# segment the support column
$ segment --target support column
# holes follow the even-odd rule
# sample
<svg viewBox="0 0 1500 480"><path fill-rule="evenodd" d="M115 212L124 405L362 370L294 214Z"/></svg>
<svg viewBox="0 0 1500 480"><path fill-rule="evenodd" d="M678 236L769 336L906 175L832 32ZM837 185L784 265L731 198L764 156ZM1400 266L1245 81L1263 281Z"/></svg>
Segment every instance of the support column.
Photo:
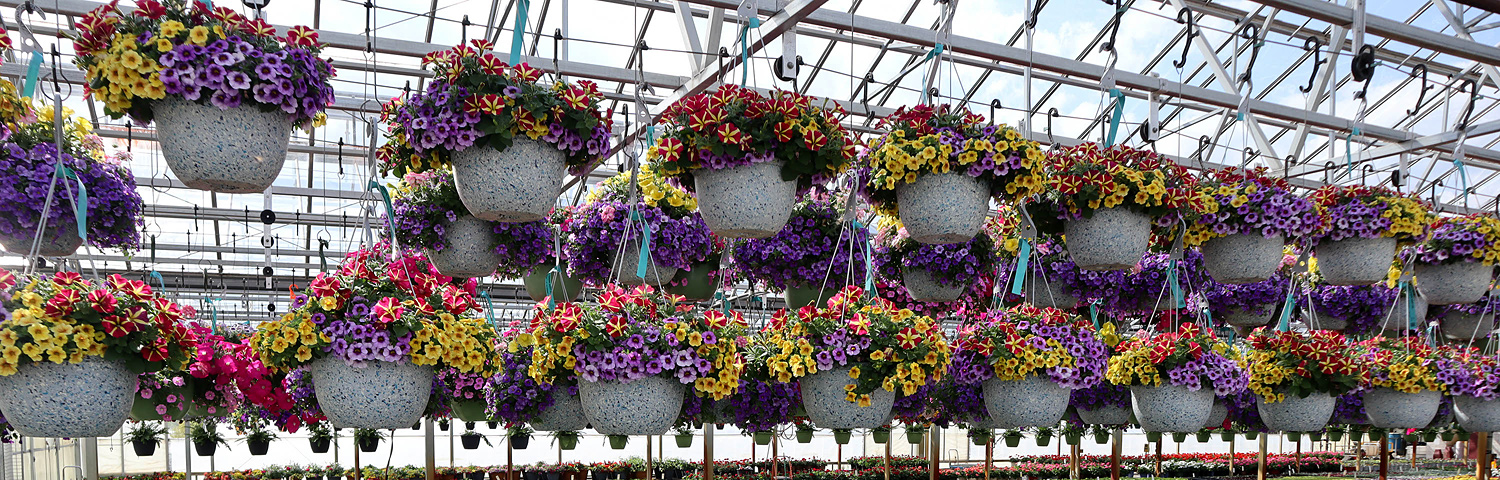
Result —
<svg viewBox="0 0 1500 480"><path fill-rule="evenodd" d="M713 480L714 476L714 459L713 450L714 426L709 424L705 424L704 432L704 449L703 462L704 466L703 475L703 480Z"/></svg>
<svg viewBox="0 0 1500 480"><path fill-rule="evenodd" d="M1267 476L1267 466L1268 432L1263 432L1257 436L1258 440L1259 451L1257 457L1257 480L1266 480Z"/></svg>
<svg viewBox="0 0 1500 480"><path fill-rule="evenodd" d="M99 480L98 449L97 438L93 437L82 438L80 446L83 463L82 467L84 475L87 480Z"/></svg>
<svg viewBox="0 0 1500 480"><path fill-rule="evenodd" d="M1387 480L1388 476L1389 458L1389 434L1381 436L1379 440L1379 459L1378 476L1379 480Z"/></svg>
<svg viewBox="0 0 1500 480"><path fill-rule="evenodd" d="M424 420L424 424L425 474L426 480L436 480L436 472L435 441L434 422L430 417ZM394 438L392 442L394 445Z"/></svg>
<svg viewBox="0 0 1500 480"><path fill-rule="evenodd" d="M1478 453L1476 461L1476 480L1487 480L1489 471L1489 460L1490 438L1489 432L1482 432L1478 434Z"/></svg>

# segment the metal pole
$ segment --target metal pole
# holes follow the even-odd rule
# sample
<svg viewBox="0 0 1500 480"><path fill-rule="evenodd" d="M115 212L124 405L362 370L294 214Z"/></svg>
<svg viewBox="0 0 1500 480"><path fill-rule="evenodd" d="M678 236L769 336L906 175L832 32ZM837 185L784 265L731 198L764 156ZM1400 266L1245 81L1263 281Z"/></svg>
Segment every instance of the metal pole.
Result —
<svg viewBox="0 0 1500 480"><path fill-rule="evenodd" d="M506 480L515 480L516 477L514 473L513 462L513 451L512 444L507 435L506 439L507 463L506 473L507 472Z"/></svg>
<svg viewBox="0 0 1500 480"><path fill-rule="evenodd" d="M885 447L883 459L883 472L884 480L890 480L890 465L891 447L892 439L888 438L885 443Z"/></svg>
<svg viewBox="0 0 1500 480"><path fill-rule="evenodd" d="M185 479L191 480L193 476L192 463L193 452L191 443L186 426L184 423L184 438L183 438L185 450L184 459L185 457Z"/></svg>
<svg viewBox="0 0 1500 480"><path fill-rule="evenodd" d="M775 435L773 430L773 433L771 443L771 452L770 456L771 464L771 478L774 480L778 477L778 468L779 450L778 445L779 435Z"/></svg>
<svg viewBox="0 0 1500 480"><path fill-rule="evenodd" d="M653 453L652 436L647 434L646 439L646 470L647 478L654 478L653 461Z"/></svg>
<svg viewBox="0 0 1500 480"><path fill-rule="evenodd" d="M1229 475L1234 477L1235 473L1235 439L1231 433L1229 444Z"/></svg>
<svg viewBox="0 0 1500 480"><path fill-rule="evenodd" d="M88 437L81 440L80 451L82 456L84 475L87 480L99 480L98 449L97 437Z"/></svg>

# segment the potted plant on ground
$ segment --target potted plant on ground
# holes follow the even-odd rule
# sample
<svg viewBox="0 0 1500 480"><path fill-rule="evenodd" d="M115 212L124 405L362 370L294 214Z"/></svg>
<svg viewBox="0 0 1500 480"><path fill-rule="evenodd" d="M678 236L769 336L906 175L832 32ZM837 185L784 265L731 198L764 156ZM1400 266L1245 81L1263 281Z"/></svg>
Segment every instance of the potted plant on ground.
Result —
<svg viewBox="0 0 1500 480"><path fill-rule="evenodd" d="M227 7L213 8L180 0L138 2L132 13L113 3L94 9L76 22L75 63L93 84L88 96L103 102L106 114L117 119L127 115L140 126L155 122L163 156L177 178L190 187L224 193L251 193L264 191L280 173L294 125L308 130L325 122L324 109L334 102L333 69L320 55L322 46L315 31L303 25L289 29L284 37L276 37L277 29L262 19L245 17Z"/></svg>
<svg viewBox="0 0 1500 480"><path fill-rule="evenodd" d="M682 408L684 392L689 390L698 397L718 401L727 398L739 387L740 355L735 339L741 335L746 325L737 312L700 311L649 286L640 286L629 292L615 285L607 286L596 302L585 307L570 303L551 308L540 304L529 341L534 342L533 359L532 377L541 384L556 381L547 366L570 365L577 378L582 409L594 429L605 435L661 435L673 426Z"/></svg>
<svg viewBox="0 0 1500 480"><path fill-rule="evenodd" d="M782 229L770 237L750 240L736 245L732 251L736 268L747 276L750 281L765 285L769 290L782 290L788 308L793 309L812 304L821 304L843 287L864 280L866 266L862 254L857 254L868 241L869 232L845 218L845 193L827 193L815 189L793 207L790 218Z"/></svg>
<svg viewBox="0 0 1500 480"><path fill-rule="evenodd" d="M1021 137L1015 129L1002 125L986 124L984 118L961 107L920 105L908 109L903 107L880 121L879 126L888 132L876 141L865 158L862 192L878 212L899 218L916 242L932 244L962 243L979 233L987 215L992 194L1008 202L1028 197L1039 190L1046 181L1042 171L1045 157L1037 144Z"/></svg>
<svg viewBox="0 0 1500 480"><path fill-rule="evenodd" d="M679 188L668 183L652 165L645 165L637 172L624 172L601 182L563 224L564 256L568 261L568 274L590 284L601 285L616 282L627 285L649 284L659 286L672 280L679 269L687 268L708 258L713 248L711 233L696 212L696 200ZM644 230L650 228L650 242L645 242ZM637 186L630 186L633 176Z"/></svg>
<svg viewBox="0 0 1500 480"><path fill-rule="evenodd" d="M380 442L386 435L378 429L370 428L355 428L353 432L353 437L360 451L368 453L375 452L378 448Z"/></svg>
<svg viewBox="0 0 1500 480"><path fill-rule="evenodd" d="M167 433L166 427L153 422L143 422L138 424L127 433L126 440L132 444L135 455L142 457L153 456L158 445Z"/></svg>
<svg viewBox="0 0 1500 480"><path fill-rule="evenodd" d="M219 432L217 423L213 421L194 421L188 428L188 436L194 447L194 451L200 456L213 456L218 446L221 445L230 448L223 434Z"/></svg>
<svg viewBox="0 0 1500 480"><path fill-rule="evenodd" d="M1408 243L1420 238L1432 217L1427 208L1420 200L1383 188L1358 185L1342 186L1329 185L1320 188L1310 196L1318 207L1319 229L1309 237L1313 243L1318 269L1324 281L1332 286L1367 285L1385 279L1399 244Z"/></svg>
<svg viewBox="0 0 1500 480"><path fill-rule="evenodd" d="M335 463L329 465L325 471L328 479L331 480L336 480L343 477L345 473L345 468L335 462Z"/></svg>
<svg viewBox="0 0 1500 480"><path fill-rule="evenodd" d="M440 168L406 175L392 192L395 229L404 246L420 248L441 274L460 278L483 277L493 275L509 279L520 278L553 256L553 231L545 220L511 223L485 221L472 216L459 198L452 174Z"/></svg>
<svg viewBox="0 0 1500 480"><path fill-rule="evenodd" d="M483 435L470 429L466 429L460 436L461 445L463 449L470 450L478 449L481 442L483 442L487 445L490 445L488 438Z"/></svg>
<svg viewBox="0 0 1500 480"><path fill-rule="evenodd" d="M1288 432L1314 432L1323 429L1334 412L1337 397L1358 387L1363 372L1348 341L1342 334L1325 330L1297 333L1286 331L1272 331L1262 328L1248 337L1249 349L1246 356L1250 377L1248 387L1256 396L1257 407L1261 418L1270 430Z"/></svg>
<svg viewBox="0 0 1500 480"><path fill-rule="evenodd" d="M1248 170L1229 167L1209 172L1192 186L1200 201L1189 202L1193 208L1184 238L1185 247L1201 247L1206 273L1217 283L1233 285L1258 283L1271 278L1282 266L1283 248L1287 243L1311 233L1318 227L1317 213L1313 202L1293 192L1286 179L1269 177L1264 167Z"/></svg>
<svg viewBox="0 0 1500 480"><path fill-rule="evenodd" d="M1134 412L1142 428L1148 431L1193 432L1203 428L1212 413L1215 398L1239 393L1247 387L1248 375L1234 357L1234 351L1224 342L1192 323L1183 323L1177 331L1137 336L1122 341L1117 348L1121 354L1110 359L1105 379L1114 384L1130 387Z"/></svg>
<svg viewBox="0 0 1500 480"><path fill-rule="evenodd" d="M714 233L729 238L765 238L778 232L787 221L798 191L837 176L852 160L857 142L842 126L843 109L835 104L790 91L775 90L765 97L751 89L725 84L714 92L698 94L673 103L657 118L667 129L648 152L648 159L660 163L665 174L675 176L684 187L696 194L705 222Z"/></svg>
<svg viewBox="0 0 1500 480"><path fill-rule="evenodd" d="M1398 339L1376 337L1360 343L1361 352L1357 361L1366 366L1361 384L1365 388L1362 399L1364 410L1372 426L1379 429L1402 428L1424 428L1431 422L1437 412L1447 386L1438 377L1438 369L1434 367L1438 359L1437 351L1423 337L1405 337Z"/></svg>
<svg viewBox="0 0 1500 480"><path fill-rule="evenodd" d="M1 129L0 180L7 186L0 194L0 200L9 205L8 214L0 218L0 244L11 253L25 255L32 251L34 240L40 232L36 254L47 257L72 255L83 243L102 249L118 248L129 249L139 246L143 203L129 168L130 156L128 152L106 155L101 138L95 134L91 123L65 107L61 113L63 129L54 139L54 106L44 105L31 114L30 106L12 101L15 89L8 82L0 83L0 118L17 113L15 108L22 105L30 123L10 121ZM48 197L41 192L52 192L50 209L45 203ZM79 204L84 205L82 220L77 217Z"/></svg>
<svg viewBox="0 0 1500 480"><path fill-rule="evenodd" d="M1105 148L1093 143L1086 143L1060 151L1052 157L1046 173L1047 185L1042 197L1045 201L1031 214L1042 233L1063 234L1067 250L1078 267L1084 270L1125 270L1134 267L1151 244L1152 226L1176 224L1195 197L1189 187L1186 169L1150 151L1121 146Z"/></svg>
<svg viewBox="0 0 1500 480"><path fill-rule="evenodd" d="M1041 309L1023 304L1006 310L996 310L977 316L974 322L960 331L956 355L974 357L965 371L949 371L958 382L983 385L983 395L989 418L995 428L1021 428L1054 425L1063 417L1074 389L1094 386L1102 380L1107 360L1105 347L1093 327L1076 315L1052 308Z"/></svg>
<svg viewBox="0 0 1500 480"><path fill-rule="evenodd" d="M320 274L293 303L293 310L276 320L263 323L250 342L267 367L284 370L308 365L320 409L336 427L402 429L418 421L433 391L434 368L491 376L496 370L493 330L484 320L470 317L477 309L474 280L461 281L439 274L419 253L402 252L393 260L390 247L382 243L350 253L335 274Z"/></svg>
<svg viewBox="0 0 1500 480"><path fill-rule="evenodd" d="M978 278L994 271L997 260L996 250L990 235L977 235L965 242L931 245L918 242L908 235L908 230L891 217L879 217L876 224L880 226L876 235L872 261L881 275L890 279L900 279L909 296L917 302L949 302L957 300Z"/></svg>
<svg viewBox="0 0 1500 480"><path fill-rule="evenodd" d="M918 387L944 375L950 361L949 347L939 327L929 318L896 308L888 301L867 296L862 289L850 285L836 295L823 307L805 307L790 316L783 310L776 313L765 333L775 353L766 360L772 373L780 383L798 379L804 406L811 421L820 427L838 429L871 428L885 424L895 400L897 388L905 395L915 394Z"/></svg>
<svg viewBox="0 0 1500 480"><path fill-rule="evenodd" d="M138 375L185 365L192 345L191 331L180 321L184 314L180 306L154 293L146 283L114 275L101 280L87 280L74 271L20 278L0 268L0 305L10 314L0 322L0 407L9 425L22 435L42 437L95 437L112 435L130 414L135 399Z"/></svg>
<svg viewBox="0 0 1500 480"><path fill-rule="evenodd" d="M334 436L327 422L319 422L309 425L309 441L310 447L313 453L324 453L328 452Z"/></svg>
<svg viewBox="0 0 1500 480"><path fill-rule="evenodd" d="M403 138L411 150L389 149L387 167L398 175L446 163L452 163L457 191L469 213L481 220L513 223L539 221L554 205L565 172L579 176L591 170L609 152L611 120L598 109L602 94L593 82L541 84L542 71L526 64L508 65L492 53L493 43L480 39L424 56L423 66L432 66L434 78L423 91L392 100L381 112L392 136Z"/></svg>

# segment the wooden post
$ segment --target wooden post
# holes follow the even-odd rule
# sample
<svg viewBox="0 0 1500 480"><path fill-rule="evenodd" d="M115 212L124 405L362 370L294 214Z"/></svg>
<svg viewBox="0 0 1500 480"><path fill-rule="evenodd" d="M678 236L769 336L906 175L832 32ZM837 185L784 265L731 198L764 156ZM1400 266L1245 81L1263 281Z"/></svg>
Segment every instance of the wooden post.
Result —
<svg viewBox="0 0 1500 480"><path fill-rule="evenodd" d="M435 430L433 427L433 421L430 417L425 419L424 432L425 468L424 468L426 480L436 480L435 434ZM452 451L450 442L450 466L452 462L451 457ZM392 443L395 443L393 438Z"/></svg>
<svg viewBox="0 0 1500 480"><path fill-rule="evenodd" d="M1070 450L1070 478L1075 480L1080 478L1080 467L1079 463L1080 445L1072 445Z"/></svg>
<svg viewBox="0 0 1500 480"><path fill-rule="evenodd" d="M1113 428L1111 443L1111 459L1110 480L1120 480L1121 476L1121 456L1122 450L1123 430L1118 427Z"/></svg>
<svg viewBox="0 0 1500 480"><path fill-rule="evenodd" d="M703 462L704 466L702 476L704 480L713 480L714 476L713 436L714 427L705 423L704 448Z"/></svg>
<svg viewBox="0 0 1500 480"><path fill-rule="evenodd" d="M771 453L770 457L771 463L771 478L774 480L778 477L778 462L779 456L778 445L779 435L775 435L773 434L771 442Z"/></svg>
<svg viewBox="0 0 1500 480"><path fill-rule="evenodd" d="M1294 462L1294 467L1296 472L1300 473L1300 465L1302 449L1301 446L1301 436L1299 435L1296 441L1295 449Z"/></svg>
<svg viewBox="0 0 1500 480"><path fill-rule="evenodd" d="M884 480L890 480L890 466L891 444L894 439L888 438L885 444L883 463L883 470Z"/></svg>
<svg viewBox="0 0 1500 480"><path fill-rule="evenodd" d="M1257 457L1257 480L1266 480L1267 476L1267 460L1268 438L1269 435L1266 431L1258 435L1258 441L1259 451Z"/></svg>
<svg viewBox="0 0 1500 480"><path fill-rule="evenodd" d="M930 461L929 466L929 480L938 480L939 470L939 464L941 456L939 437L940 430L936 425L928 426L928 431L924 438L928 452Z"/></svg>
<svg viewBox="0 0 1500 480"><path fill-rule="evenodd" d="M1161 457L1162 453L1162 440L1158 440L1156 443L1154 472L1157 477L1161 477L1161 471L1162 461Z"/></svg>
<svg viewBox="0 0 1500 480"><path fill-rule="evenodd" d="M1387 480L1388 476L1389 446L1389 434L1381 436L1378 443L1379 453L1379 457L1378 476L1379 480Z"/></svg>
<svg viewBox="0 0 1500 480"><path fill-rule="evenodd" d="M360 450L358 447L358 441L356 440L355 444L356 448L354 450L354 465L355 473L354 480L361 480L362 476L362 470L360 466Z"/></svg>
<svg viewBox="0 0 1500 480"><path fill-rule="evenodd" d="M515 480L513 461L513 448L508 436L506 437L507 457L507 467L506 469L507 475L505 480Z"/></svg>
<svg viewBox="0 0 1500 480"><path fill-rule="evenodd" d="M1482 432L1478 434L1478 454L1476 460L1476 480L1487 480L1489 471L1489 462L1490 434L1487 432Z"/></svg>
<svg viewBox="0 0 1500 480"><path fill-rule="evenodd" d="M1229 476L1235 476L1235 437L1231 434L1229 442Z"/></svg>
<svg viewBox="0 0 1500 480"><path fill-rule="evenodd" d="M653 453L652 436L647 434L646 439L646 471L648 479L654 478L653 459Z"/></svg>
<svg viewBox="0 0 1500 480"><path fill-rule="evenodd" d="M990 470L992 469L993 455L993 448L994 444L993 439L993 435L992 431L986 442L985 449L985 459L983 475L983 480L990 480Z"/></svg>

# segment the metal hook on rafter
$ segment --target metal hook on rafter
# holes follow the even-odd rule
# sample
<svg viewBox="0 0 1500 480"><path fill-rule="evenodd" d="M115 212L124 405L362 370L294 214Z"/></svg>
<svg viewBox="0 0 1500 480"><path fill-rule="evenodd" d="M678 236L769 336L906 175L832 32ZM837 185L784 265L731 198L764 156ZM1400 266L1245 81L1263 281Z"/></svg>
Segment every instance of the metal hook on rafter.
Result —
<svg viewBox="0 0 1500 480"><path fill-rule="evenodd" d="M1420 77L1422 83L1419 92L1419 96L1413 109L1407 110L1407 115L1416 115L1424 103L1426 93L1434 87L1429 84L1428 75L1428 67L1423 63L1419 63L1412 68L1411 76L1414 78Z"/></svg>
<svg viewBox="0 0 1500 480"><path fill-rule="evenodd" d="M1193 38L1200 35L1195 27L1194 15L1191 9L1187 7L1183 7L1177 14L1177 22L1186 25L1186 34L1181 55L1181 59L1173 62L1174 67L1180 69L1184 68L1187 63L1187 57Z"/></svg>
<svg viewBox="0 0 1500 480"><path fill-rule="evenodd" d="M1125 8L1123 4L1123 0L1102 0L1106 4L1116 7L1112 22L1110 28L1110 33L1107 41L1101 44L1101 51L1116 53L1116 40L1119 29L1121 25L1121 21Z"/></svg>
<svg viewBox="0 0 1500 480"><path fill-rule="evenodd" d="M1047 121L1046 128L1045 130L1050 148L1055 150L1058 146L1053 134L1053 119L1059 117L1060 114L1057 108L1054 107L1049 109L1046 121Z"/></svg>
<svg viewBox="0 0 1500 480"><path fill-rule="evenodd" d="M1466 78L1460 83L1458 91L1461 93L1470 93L1470 97L1457 125L1457 130L1466 131L1470 125L1471 117L1479 94L1476 82L1471 78Z"/></svg>
<svg viewBox="0 0 1500 480"><path fill-rule="evenodd" d="M996 122L996 113L998 109L1003 109L1002 103L998 99L994 99L989 103L990 113L990 125L993 126Z"/></svg>
<svg viewBox="0 0 1500 480"><path fill-rule="evenodd" d="M1312 53L1314 61L1313 66L1313 70L1309 78L1308 84L1304 87L1299 87L1299 91L1306 93L1311 92L1318 73L1322 65L1329 60L1321 58L1321 51L1322 43L1320 39L1314 36L1309 35L1305 40L1303 49Z"/></svg>
<svg viewBox="0 0 1500 480"><path fill-rule="evenodd" d="M1239 36L1251 42L1251 57L1244 71L1238 78L1240 84L1248 84L1250 83L1253 70L1261 47L1260 34L1260 27L1252 20L1246 23L1239 31Z"/></svg>

